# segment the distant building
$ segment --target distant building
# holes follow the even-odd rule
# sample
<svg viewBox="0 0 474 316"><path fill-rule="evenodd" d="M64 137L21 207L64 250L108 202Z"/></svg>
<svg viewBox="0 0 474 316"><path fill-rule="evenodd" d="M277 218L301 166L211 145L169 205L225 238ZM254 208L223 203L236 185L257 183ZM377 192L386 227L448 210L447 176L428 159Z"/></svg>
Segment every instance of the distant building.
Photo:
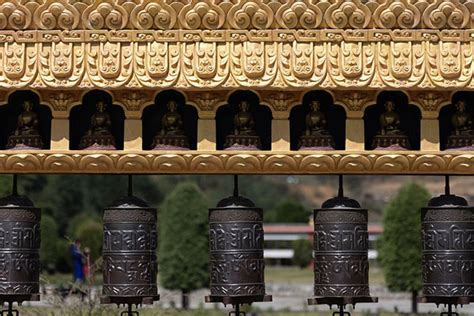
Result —
<svg viewBox="0 0 474 316"><path fill-rule="evenodd" d="M265 245L264 256L268 263L282 265L291 265L294 254L292 244L295 240L304 239L313 240L313 226L308 224L295 224L264 224L264 231ZM373 260L377 258L377 252L375 242L383 231L383 226L375 224L370 225L368 226L369 240L369 259Z"/></svg>

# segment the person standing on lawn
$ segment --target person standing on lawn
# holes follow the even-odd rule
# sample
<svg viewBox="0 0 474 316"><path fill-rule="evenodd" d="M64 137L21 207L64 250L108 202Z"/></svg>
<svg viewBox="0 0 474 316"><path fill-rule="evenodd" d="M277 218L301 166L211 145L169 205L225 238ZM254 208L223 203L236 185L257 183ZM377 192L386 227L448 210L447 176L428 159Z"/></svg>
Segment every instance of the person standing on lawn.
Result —
<svg viewBox="0 0 474 316"><path fill-rule="evenodd" d="M70 250L72 258L73 270L73 279L75 283L79 283L80 284L84 282L84 255L80 249L81 243L80 239L76 239L74 243L71 245Z"/></svg>

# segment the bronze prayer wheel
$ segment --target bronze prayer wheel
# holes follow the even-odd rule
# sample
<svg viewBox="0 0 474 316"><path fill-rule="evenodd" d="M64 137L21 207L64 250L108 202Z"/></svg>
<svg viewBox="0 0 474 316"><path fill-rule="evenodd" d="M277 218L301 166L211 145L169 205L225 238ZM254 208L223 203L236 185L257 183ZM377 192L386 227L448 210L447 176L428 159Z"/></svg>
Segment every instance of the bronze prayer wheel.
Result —
<svg viewBox="0 0 474 316"><path fill-rule="evenodd" d="M263 210L259 208L250 200L235 193L234 196L221 200L216 207L209 210L210 277L210 296L206 297L206 302L221 302L238 306L240 304L267 301L271 301L271 296L266 295L264 279L264 269L265 265L263 251L264 240L263 223Z"/></svg>
<svg viewBox="0 0 474 316"><path fill-rule="evenodd" d="M352 304L366 302L375 302L376 298L370 297L368 278L369 267L368 256L368 210L362 209L358 201L342 196L342 177L339 196L324 202L321 209L314 210L314 297L309 300L309 304L323 304L343 306L347 304Z"/></svg>
<svg viewBox="0 0 474 316"><path fill-rule="evenodd" d="M0 199L0 269L2 272L0 278L0 303L9 303L11 309L12 302L35 301L39 300L39 281L40 263L39 259L40 237L40 229L41 213L40 209L35 207L31 200L24 196L18 196L16 188L16 177L15 175L12 195Z"/></svg>
<svg viewBox="0 0 474 316"><path fill-rule="evenodd" d="M465 198L449 194L448 181L446 194L431 199L427 207L422 209L422 275L423 285L421 301L442 304L467 304L474 301L474 208L469 206Z"/></svg>
<svg viewBox="0 0 474 316"><path fill-rule="evenodd" d="M103 221L104 228L103 251L103 296L102 303L131 304L150 304L159 299L157 285L157 257L156 253L157 245L157 217L156 210L140 199L131 195L118 200L104 210Z"/></svg>

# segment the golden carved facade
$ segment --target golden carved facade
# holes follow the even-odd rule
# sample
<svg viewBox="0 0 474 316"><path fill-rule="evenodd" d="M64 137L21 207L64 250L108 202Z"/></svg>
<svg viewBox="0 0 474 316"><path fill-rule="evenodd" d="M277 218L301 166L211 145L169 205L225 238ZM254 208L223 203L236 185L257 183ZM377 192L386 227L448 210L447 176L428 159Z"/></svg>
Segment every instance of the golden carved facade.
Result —
<svg viewBox="0 0 474 316"><path fill-rule="evenodd" d="M311 1L236 0L232 1L98 0L75 1L71 0L4 0L0 4L0 105L7 104L9 95L17 90L29 89L38 94L41 103L50 107L53 118L51 150L28 152L1 151L0 156L0 172L104 172L171 173L392 173L472 173L474 156L469 152L440 152L436 122L441 108L450 103L456 91L474 91L474 4L470 1L450 0ZM216 150L212 122L218 110L235 90L252 90L272 112L273 121L288 122L290 110L302 102L304 94L312 90L325 90L331 94L334 102L345 109L348 120L361 121L366 108L373 104L382 90L403 91L410 103L420 108L422 117L421 150L413 152L376 152L364 150L360 124L347 124L346 151L321 153L297 153L289 150L289 131L285 130L285 123L274 127L271 152L228 153ZM184 94L187 103L197 108L200 126L197 151L160 153L141 150L141 131L132 130L125 137L125 149L117 152L74 152L69 150L67 124L71 109L82 102L83 96L95 88L111 94L114 103L123 107L129 130L139 126L144 108L153 103L157 94L166 89L174 89Z"/></svg>

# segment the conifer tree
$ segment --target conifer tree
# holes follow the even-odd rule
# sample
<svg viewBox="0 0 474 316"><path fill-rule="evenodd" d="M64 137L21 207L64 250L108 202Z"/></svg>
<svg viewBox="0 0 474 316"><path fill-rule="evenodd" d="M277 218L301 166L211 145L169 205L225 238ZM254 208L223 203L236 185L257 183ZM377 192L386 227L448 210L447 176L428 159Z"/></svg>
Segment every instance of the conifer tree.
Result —
<svg viewBox="0 0 474 316"><path fill-rule="evenodd" d="M430 196L425 188L415 183L410 183L402 187L398 194L388 205L385 209L383 221L384 227L384 231L378 242L379 259L382 264L387 286L391 291L408 291L412 293L412 312L416 314L417 310L416 296L421 288L421 213L420 209L427 206Z"/></svg>
<svg viewBox="0 0 474 316"><path fill-rule="evenodd" d="M208 233L207 204L203 195L194 183L185 182L178 185L165 200L164 204L159 214L159 227L160 233L159 245L160 281L165 288L172 290L180 290L182 294L182 308L189 309L188 292L206 287L209 281L208 268Z"/></svg>

